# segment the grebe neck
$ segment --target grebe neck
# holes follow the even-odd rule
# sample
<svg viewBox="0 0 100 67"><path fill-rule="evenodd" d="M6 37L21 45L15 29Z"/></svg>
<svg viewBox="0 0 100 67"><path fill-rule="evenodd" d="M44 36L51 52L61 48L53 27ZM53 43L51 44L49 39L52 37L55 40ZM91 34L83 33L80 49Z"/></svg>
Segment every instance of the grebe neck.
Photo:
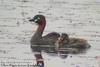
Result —
<svg viewBox="0 0 100 67"><path fill-rule="evenodd" d="M39 24L37 29L34 35L36 37L42 37L43 32L46 25L46 21L42 22L39 23L41 24Z"/></svg>

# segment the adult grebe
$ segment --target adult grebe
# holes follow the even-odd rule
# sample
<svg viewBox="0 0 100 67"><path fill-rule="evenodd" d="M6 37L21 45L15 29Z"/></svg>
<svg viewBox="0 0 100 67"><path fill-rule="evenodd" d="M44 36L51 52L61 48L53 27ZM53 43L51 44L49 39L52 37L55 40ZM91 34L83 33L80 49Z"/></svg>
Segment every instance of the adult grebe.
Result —
<svg viewBox="0 0 100 67"><path fill-rule="evenodd" d="M31 41L31 47L35 45L54 45L56 41L58 38L59 37L61 36L57 33L55 32L53 32L46 35L47 36L42 36L44 29L46 25L46 20L44 16L42 15L38 15L34 16L34 18L29 20L30 21L32 21L38 24L38 27L35 33L32 37L30 43ZM34 52L34 49L33 50Z"/></svg>

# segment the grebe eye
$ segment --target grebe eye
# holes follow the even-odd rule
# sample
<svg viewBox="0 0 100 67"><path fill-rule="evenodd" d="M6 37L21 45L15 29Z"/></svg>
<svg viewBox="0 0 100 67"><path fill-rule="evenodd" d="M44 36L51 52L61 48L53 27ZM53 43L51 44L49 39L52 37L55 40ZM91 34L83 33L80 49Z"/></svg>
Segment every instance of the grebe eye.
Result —
<svg viewBox="0 0 100 67"><path fill-rule="evenodd" d="M36 22L39 20L37 19L33 20Z"/></svg>
<svg viewBox="0 0 100 67"><path fill-rule="evenodd" d="M36 22L41 19L38 17L34 20Z"/></svg>
<svg viewBox="0 0 100 67"><path fill-rule="evenodd" d="M40 20L40 17L38 17L37 20Z"/></svg>

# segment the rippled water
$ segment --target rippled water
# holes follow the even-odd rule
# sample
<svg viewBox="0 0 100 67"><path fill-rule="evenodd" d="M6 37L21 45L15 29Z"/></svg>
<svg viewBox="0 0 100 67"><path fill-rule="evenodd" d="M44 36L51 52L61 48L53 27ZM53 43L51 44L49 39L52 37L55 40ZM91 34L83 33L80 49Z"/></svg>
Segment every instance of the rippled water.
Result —
<svg viewBox="0 0 100 67"><path fill-rule="evenodd" d="M1 67L9 65L12 67L15 65L16 65L19 67L21 67L17 65L31 65L36 63L34 55L31 50L30 47L30 39L36 30L37 26L36 25L29 22L28 19L39 13L45 15L47 20L47 25L44 31L44 34L42 35L46 35L47 33L55 31L59 33L63 32L68 33L70 37L74 37L83 38L87 40L92 47L86 53L80 54L69 54L66 59L63 59L57 55L49 54L43 52L42 54L43 54L45 65L45 67L68 67L100 67L100 29L99 31L100 25L100 14L100 1L98 0L81 0L83 1L78 0L74 1L74 0L51 0L45 0L41 1L35 0L0 0L0 61Z"/></svg>

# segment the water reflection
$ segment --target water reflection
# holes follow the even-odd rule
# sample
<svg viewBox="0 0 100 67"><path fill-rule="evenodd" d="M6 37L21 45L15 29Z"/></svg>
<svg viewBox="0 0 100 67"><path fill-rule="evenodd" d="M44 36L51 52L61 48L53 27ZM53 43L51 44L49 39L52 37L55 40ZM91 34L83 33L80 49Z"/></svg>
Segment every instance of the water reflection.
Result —
<svg viewBox="0 0 100 67"><path fill-rule="evenodd" d="M53 57L57 56L61 57L63 59L67 58L68 54L76 54L85 53L87 49L86 48L72 47L64 46L60 46L57 50L55 46L47 45L34 45L33 47L32 45L32 50L35 54L36 62L37 60L37 65L41 66L39 67L44 67L44 60L42 59L44 59L42 55L42 52L44 52L51 56L55 56Z"/></svg>

